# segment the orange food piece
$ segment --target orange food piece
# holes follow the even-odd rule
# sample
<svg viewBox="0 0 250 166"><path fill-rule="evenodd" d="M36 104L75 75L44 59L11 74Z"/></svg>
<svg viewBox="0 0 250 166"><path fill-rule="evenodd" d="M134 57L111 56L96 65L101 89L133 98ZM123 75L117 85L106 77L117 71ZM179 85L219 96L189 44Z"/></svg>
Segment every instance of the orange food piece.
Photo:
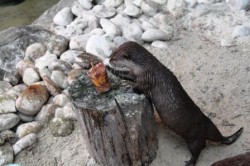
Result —
<svg viewBox="0 0 250 166"><path fill-rule="evenodd" d="M97 65L93 66L92 67L88 72L89 73L87 73L95 87L98 93L102 93L106 92L110 90L110 84L106 71L105 67L103 63L98 63Z"/></svg>

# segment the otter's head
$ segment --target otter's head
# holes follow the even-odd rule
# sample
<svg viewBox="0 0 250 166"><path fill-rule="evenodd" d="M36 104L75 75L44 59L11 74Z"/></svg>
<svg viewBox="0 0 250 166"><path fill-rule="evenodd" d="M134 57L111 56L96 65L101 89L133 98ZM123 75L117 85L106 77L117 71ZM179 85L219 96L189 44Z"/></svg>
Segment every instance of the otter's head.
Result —
<svg viewBox="0 0 250 166"><path fill-rule="evenodd" d="M108 69L112 68L111 69L111 72L113 69L113 73L116 72L115 74L119 76L124 77L130 78L134 80L136 76L140 75L143 71L145 71L148 66L150 62L151 57L153 57L145 48L135 42L126 42L119 47L114 51L110 57L110 58L105 60L105 65L109 66Z"/></svg>

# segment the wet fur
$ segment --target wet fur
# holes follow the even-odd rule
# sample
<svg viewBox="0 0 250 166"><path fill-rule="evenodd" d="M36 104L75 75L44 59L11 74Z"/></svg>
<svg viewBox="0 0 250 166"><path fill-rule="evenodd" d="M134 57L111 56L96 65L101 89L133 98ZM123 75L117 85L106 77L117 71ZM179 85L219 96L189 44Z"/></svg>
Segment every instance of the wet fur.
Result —
<svg viewBox="0 0 250 166"><path fill-rule="evenodd" d="M173 73L158 61L153 55L140 45L134 42L127 42L119 47L111 56L108 69L116 75L124 79L134 81L135 85L133 89L137 92L142 93L152 102L164 123L172 130L181 136L185 139L192 154L192 158L186 162L186 165L195 165L197 159L201 151L205 146L205 141L208 140L218 142L225 144L230 144L237 140L240 135L241 135L243 128L240 128L236 133L231 136L227 137L222 136L218 129L214 124L207 116L203 114L199 107L196 105L183 88Z"/></svg>

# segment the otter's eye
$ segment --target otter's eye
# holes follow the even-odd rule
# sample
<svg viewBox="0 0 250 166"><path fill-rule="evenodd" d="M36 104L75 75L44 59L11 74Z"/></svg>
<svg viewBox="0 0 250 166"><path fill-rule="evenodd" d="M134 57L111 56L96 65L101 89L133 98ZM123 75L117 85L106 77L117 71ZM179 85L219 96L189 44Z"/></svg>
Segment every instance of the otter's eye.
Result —
<svg viewBox="0 0 250 166"><path fill-rule="evenodd" d="M123 56L125 59L129 59L129 55L128 54L124 54Z"/></svg>

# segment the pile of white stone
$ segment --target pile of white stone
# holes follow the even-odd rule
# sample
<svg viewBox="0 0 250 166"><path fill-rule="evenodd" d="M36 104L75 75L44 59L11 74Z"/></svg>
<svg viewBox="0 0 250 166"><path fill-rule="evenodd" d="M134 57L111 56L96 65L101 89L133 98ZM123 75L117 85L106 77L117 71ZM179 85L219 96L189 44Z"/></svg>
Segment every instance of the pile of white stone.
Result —
<svg viewBox="0 0 250 166"><path fill-rule="evenodd" d="M78 75L85 69L89 68L90 65L85 56L84 52L80 51L66 50L68 47L68 40L60 36L56 36L51 39L49 43L35 43L26 48L25 58L17 64L16 68L21 78L21 84L13 85L6 81L0 81L0 165L13 162L14 156L24 149L35 143L37 139L36 133L44 126L50 122L49 126L51 130L52 135L57 136L65 136L71 134L74 128L72 120L76 119L73 110L72 104L67 94L67 88ZM80 63L76 65L75 61Z"/></svg>

